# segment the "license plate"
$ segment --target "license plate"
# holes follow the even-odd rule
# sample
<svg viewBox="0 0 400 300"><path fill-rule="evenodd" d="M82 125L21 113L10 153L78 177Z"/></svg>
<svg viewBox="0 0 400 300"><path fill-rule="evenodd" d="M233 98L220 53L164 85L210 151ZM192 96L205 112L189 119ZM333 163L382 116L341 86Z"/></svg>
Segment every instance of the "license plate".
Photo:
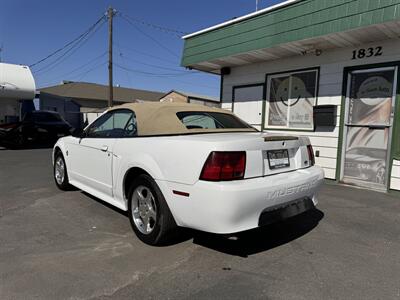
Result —
<svg viewBox="0 0 400 300"><path fill-rule="evenodd" d="M288 150L287 149L283 149L281 150L277 150L267 151L268 160L270 169L276 169L283 168L291 166L290 165Z"/></svg>

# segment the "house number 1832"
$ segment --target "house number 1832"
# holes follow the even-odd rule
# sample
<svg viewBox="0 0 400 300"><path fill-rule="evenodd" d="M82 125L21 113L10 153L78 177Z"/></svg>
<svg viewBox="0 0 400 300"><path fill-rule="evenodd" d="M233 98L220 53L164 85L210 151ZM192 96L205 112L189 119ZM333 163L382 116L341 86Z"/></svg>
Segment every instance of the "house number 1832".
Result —
<svg viewBox="0 0 400 300"><path fill-rule="evenodd" d="M374 56L381 56L383 53L383 48L380 46L373 48L372 47L368 48L363 48L355 50L353 52L352 60L359 59L368 58Z"/></svg>

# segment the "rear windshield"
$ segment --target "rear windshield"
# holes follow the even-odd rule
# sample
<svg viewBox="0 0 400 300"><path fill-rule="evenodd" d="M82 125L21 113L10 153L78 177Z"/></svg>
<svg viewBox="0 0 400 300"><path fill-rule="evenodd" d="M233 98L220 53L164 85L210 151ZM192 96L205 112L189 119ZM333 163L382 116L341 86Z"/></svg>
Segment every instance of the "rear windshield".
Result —
<svg viewBox="0 0 400 300"><path fill-rule="evenodd" d="M178 112L177 116L187 129L245 129L247 128L252 129L254 128L243 121L236 117L230 114L221 113L215 112Z"/></svg>

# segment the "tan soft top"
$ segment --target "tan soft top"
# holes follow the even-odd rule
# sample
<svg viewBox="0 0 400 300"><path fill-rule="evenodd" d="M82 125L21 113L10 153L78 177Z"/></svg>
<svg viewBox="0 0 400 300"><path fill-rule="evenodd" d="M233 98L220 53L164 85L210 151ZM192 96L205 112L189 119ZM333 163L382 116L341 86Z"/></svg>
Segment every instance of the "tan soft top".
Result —
<svg viewBox="0 0 400 300"><path fill-rule="evenodd" d="M257 130L253 128L231 129L187 129L185 125L180 121L176 114L179 112L216 112L233 115L231 112L222 109L193 104L183 103L163 103L159 102L151 103L130 103L110 108L108 111L119 109L128 109L133 111L136 115L138 131L139 136L165 135L178 134L221 132L233 132L238 131L253 132Z"/></svg>

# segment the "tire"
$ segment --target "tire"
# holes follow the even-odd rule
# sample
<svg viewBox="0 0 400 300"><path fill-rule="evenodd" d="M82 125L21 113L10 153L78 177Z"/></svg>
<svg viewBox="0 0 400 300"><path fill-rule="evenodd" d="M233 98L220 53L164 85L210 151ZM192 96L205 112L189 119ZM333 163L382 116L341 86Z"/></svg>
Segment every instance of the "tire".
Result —
<svg viewBox="0 0 400 300"><path fill-rule="evenodd" d="M128 195L128 213L132 229L140 240L149 245L164 245L173 240L179 230L161 191L154 180L148 174L141 174L133 182Z"/></svg>
<svg viewBox="0 0 400 300"><path fill-rule="evenodd" d="M64 158L61 152L58 152L55 156L54 164L53 169L53 175L55 182L57 186L60 190L67 191L72 190L72 186L69 184L69 180L68 176L67 169Z"/></svg>

